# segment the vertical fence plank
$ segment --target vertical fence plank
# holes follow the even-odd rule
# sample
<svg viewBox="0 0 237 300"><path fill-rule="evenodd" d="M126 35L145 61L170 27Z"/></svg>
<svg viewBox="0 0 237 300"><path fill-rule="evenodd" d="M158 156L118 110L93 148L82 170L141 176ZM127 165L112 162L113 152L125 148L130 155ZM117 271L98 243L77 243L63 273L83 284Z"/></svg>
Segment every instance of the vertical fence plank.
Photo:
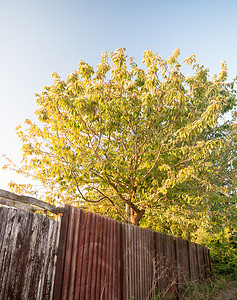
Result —
<svg viewBox="0 0 237 300"><path fill-rule="evenodd" d="M108 294L111 299L113 299L113 286L115 283L115 278L113 276L113 243L114 225L114 220L111 220L110 218L110 229L111 227L110 234L110 246L109 248L110 252L109 259L110 257L109 264L109 283L108 288L109 286L109 292Z"/></svg>
<svg viewBox="0 0 237 300"><path fill-rule="evenodd" d="M83 256L81 268L81 274L82 272L81 278L80 297L79 299L85 299L86 292L86 288L88 272L88 265L90 253L90 238L91 228L92 218L92 214L89 210L87 213L87 216L85 230L85 240L83 246Z"/></svg>
<svg viewBox="0 0 237 300"><path fill-rule="evenodd" d="M107 251L108 245L107 235L108 233L108 218L104 218L104 222L103 239L102 249L101 256L102 254L101 265L101 282L99 294L100 300L105 299L106 286L107 282L106 283L107 278L106 277L107 265L107 261L108 249Z"/></svg>
<svg viewBox="0 0 237 300"><path fill-rule="evenodd" d="M36 238L31 240L30 252L29 250L26 264L27 266L27 270L25 274L25 280L24 285L25 287L24 294L28 295L28 299L33 299L35 296L35 292L37 289L37 298L42 299L46 298L46 293L49 294L50 285L50 281L48 281L48 287L46 286L44 287L46 271L45 267L45 263L47 263L47 259L44 258L48 256L48 236L50 227L50 223L49 219L41 215L39 217L34 213L33 223L33 227L35 232ZM19 269L20 273L24 268L20 267ZM41 269L40 273L36 271ZM38 290L37 286L41 286ZM37 257L37 260L34 258Z"/></svg>
<svg viewBox="0 0 237 300"><path fill-rule="evenodd" d="M195 243L191 243L190 241L189 245L190 257L190 263L191 275L191 279L192 281L196 281L198 280L199 272L198 266L197 249Z"/></svg>
<svg viewBox="0 0 237 300"><path fill-rule="evenodd" d="M65 257L64 274L62 286L62 298L63 300L67 300L68 299L69 285L70 276L71 268L72 253L74 236L74 231L75 227L74 226L75 220L75 216L74 211L75 213L75 209L74 207L70 207L69 210L69 219L67 235L66 246Z"/></svg>
<svg viewBox="0 0 237 300"><path fill-rule="evenodd" d="M46 299L50 293L50 286L52 279L52 271L54 259L53 252L55 244L57 228L58 223L44 216L8 207L0 207L0 229L1 233L0 240L0 299Z"/></svg>
<svg viewBox="0 0 237 300"><path fill-rule="evenodd" d="M111 220L107 218L107 229L108 229L107 233L107 237L106 258L105 262L106 266L105 284L104 294L104 298L102 299L110 299L111 295L110 294L110 290L112 282L111 283L112 278L110 277L111 261L111 233L112 227Z"/></svg>
<svg viewBox="0 0 237 300"><path fill-rule="evenodd" d="M134 235L135 253L135 257L136 259L135 264L136 272L135 270L136 275L135 280L135 285L136 291L135 291L137 299L139 298L140 294L140 285L139 287L140 281L140 270L141 268L139 256L140 251L139 244L139 230L137 226L134 231Z"/></svg>
<svg viewBox="0 0 237 300"><path fill-rule="evenodd" d="M180 271L179 260L178 243L178 238L174 237L173 241L174 241L175 258L175 262L176 262L175 266L176 270L176 286L175 295L177 299L179 299L180 285Z"/></svg>
<svg viewBox="0 0 237 300"><path fill-rule="evenodd" d="M129 230L130 236L129 240L130 248L130 265L129 267L131 272L130 273L130 282L131 288L130 293L131 297L135 298L135 263L134 246L134 227L131 225L129 225Z"/></svg>
<svg viewBox="0 0 237 300"><path fill-rule="evenodd" d="M95 234L94 243L94 249L92 261L93 261L92 269L91 282L91 299L96 299L96 294L97 276L100 274L97 271L99 259L99 245L100 241L101 223L101 217L98 215L96 215L95 223L95 227L94 236Z"/></svg>
<svg viewBox="0 0 237 300"><path fill-rule="evenodd" d="M15 210L9 210L9 213L7 219L7 224L5 232L5 236L3 237L3 241L1 251L1 280L0 299L3 299L7 297L7 293L13 297L14 297L13 291L11 286L9 286L9 280L12 266L14 266L13 263L14 256L16 257L14 251L15 253L16 247L16 242L20 224L18 225L17 215ZM25 221L31 226L30 222L27 220ZM24 254L23 259L26 258ZM29 243L30 239L28 239ZM10 248L9 250L9 246L10 244ZM25 217L28 218L28 216Z"/></svg>
<svg viewBox="0 0 237 300"><path fill-rule="evenodd" d="M91 291L93 287L92 286L92 270L94 262L93 261L93 257L96 245L95 241L96 239L95 231L95 227L96 219L97 215L92 213L91 215L91 219L90 234L89 232L90 236L88 243L88 245L87 268L86 270L87 274L85 288L85 299L91 299Z"/></svg>
<svg viewBox="0 0 237 300"><path fill-rule="evenodd" d="M83 276L82 272L82 268L83 260L84 259L83 255L85 240L85 233L86 229L87 215L86 211L82 210L81 211L80 216L79 227L79 231L78 250L77 258L76 273L75 282L74 297L73 299L78 300L80 299L80 295L82 276ZM58 300L62 298L57 298L59 299L55 299L53 300Z"/></svg>
<svg viewBox="0 0 237 300"><path fill-rule="evenodd" d="M122 270L121 262L122 264L121 257L121 251L120 228L120 224L117 220L115 223L114 232L114 246L113 244L114 252L114 263L113 267L114 271L113 275L115 280L115 284L113 285L114 295L114 299L117 300L121 299L121 288L122 290L121 283L121 268Z"/></svg>
<svg viewBox="0 0 237 300"><path fill-rule="evenodd" d="M155 234L155 244L156 250L155 248L156 269L157 283L157 287L160 294L164 289L165 285L164 280L164 268L165 270L164 261L164 254L162 240L162 234L157 232Z"/></svg>
<svg viewBox="0 0 237 300"><path fill-rule="evenodd" d="M142 266L140 257L141 251L141 246L140 233L140 229L138 228L136 228L135 233L136 252L136 274L137 274L135 279L136 291L136 295L140 295L139 296L141 295L141 290L140 292L141 286L141 274ZM136 297L140 298L138 296Z"/></svg>
<svg viewBox="0 0 237 300"><path fill-rule="evenodd" d="M53 300L56 300L61 299L62 293L63 276L64 272L64 262L66 249L67 231L68 227L69 211L69 206L65 206L63 215L61 221L61 225L59 237L59 243L57 251L57 258L55 275L53 296Z"/></svg>
<svg viewBox="0 0 237 300"><path fill-rule="evenodd" d="M121 250L122 266L121 275L122 285L121 283L122 288L123 288L121 293L122 297L122 299L127 299L129 298L128 293L129 288L128 283L128 254L127 235L127 224L123 223L122 222L120 226L121 228Z"/></svg>
<svg viewBox="0 0 237 300"><path fill-rule="evenodd" d="M78 253L78 247L80 232L79 223L80 225L80 213L81 211L77 209L70 209L70 214L73 214L73 220L74 222L73 227L74 227L72 239L72 243L71 264L70 273L68 291L68 299L73 299L73 297L75 289L76 276L76 272ZM72 232L72 231L73 230L69 231ZM66 264L66 259L65 262Z"/></svg>
<svg viewBox="0 0 237 300"><path fill-rule="evenodd" d="M55 272L56 252L57 245L58 239L58 234L60 230L60 222L57 222L57 226L55 226L53 221L51 219L50 221L50 225L48 237L47 246L45 253L46 253L45 263L43 271L43 274L45 274L44 283L43 282L44 289L42 297L43 300L47 300L52 299L52 295L54 283ZM34 281L34 277L33 275L33 279Z"/></svg>
<svg viewBox="0 0 237 300"><path fill-rule="evenodd" d="M165 252L164 250L165 255L164 268L165 266L164 275L164 293L174 292L176 287L175 285L176 281L176 265L175 256L174 241L172 236L166 235L165 238Z"/></svg>
<svg viewBox="0 0 237 300"><path fill-rule="evenodd" d="M100 300L101 296L102 286L101 281L102 283L102 269L103 251L104 238L105 223L105 219L104 217L100 217L100 227L99 236L98 255L97 272L96 271L97 276L96 279L95 298L96 300Z"/></svg>
<svg viewBox="0 0 237 300"><path fill-rule="evenodd" d="M196 243L197 251L198 260L199 270L199 280L203 281L205 278L204 260L203 255L203 247L201 245L197 244Z"/></svg>
<svg viewBox="0 0 237 300"><path fill-rule="evenodd" d="M208 248L203 246L204 263L205 274L205 278L208 278L210 274L211 269L210 268L209 253L209 252Z"/></svg>
<svg viewBox="0 0 237 300"><path fill-rule="evenodd" d="M186 283L189 279L189 258L188 254L187 241L179 238L178 241L178 255L179 273L179 278L180 282L179 283L181 286Z"/></svg>

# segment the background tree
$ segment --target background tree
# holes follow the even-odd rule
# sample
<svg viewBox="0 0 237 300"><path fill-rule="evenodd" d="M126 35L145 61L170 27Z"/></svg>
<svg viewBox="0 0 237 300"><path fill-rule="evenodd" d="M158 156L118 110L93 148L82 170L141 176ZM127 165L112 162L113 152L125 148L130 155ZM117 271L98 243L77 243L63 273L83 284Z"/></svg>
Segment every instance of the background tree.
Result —
<svg viewBox="0 0 237 300"><path fill-rule="evenodd" d="M175 50L168 60L164 60L157 54L148 49L144 53L144 69L138 67L133 58L128 59L124 49L117 49L111 56L111 66L106 52L95 70L87 63L80 61L78 70L68 75L66 82L61 79L58 74L54 73L54 84L44 88L42 93L36 95L38 107L36 113L41 125L35 124L26 119L26 128L17 127L17 132L23 143L23 158L22 165L19 169L10 162L11 166L19 172L36 179L43 185L46 200L51 203L67 203L84 207L130 223L164 231L190 238L202 224L203 228L208 224L234 224L233 219L236 215L236 116L234 112L236 105L236 93L233 82L227 84L227 68L224 62L221 67L220 73L211 79L208 70L196 63L196 58L193 54L181 64L178 60L180 53L179 49ZM21 192L31 188L11 183L12 190ZM186 77L181 70L184 65L190 65L192 75ZM231 111L233 112L231 121L221 121L222 116Z"/></svg>

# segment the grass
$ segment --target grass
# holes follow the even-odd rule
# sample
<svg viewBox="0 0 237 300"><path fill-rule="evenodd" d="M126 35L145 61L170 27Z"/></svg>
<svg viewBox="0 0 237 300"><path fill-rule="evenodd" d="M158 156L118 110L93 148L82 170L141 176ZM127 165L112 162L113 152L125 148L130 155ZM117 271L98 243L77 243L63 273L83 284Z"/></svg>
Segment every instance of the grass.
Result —
<svg viewBox="0 0 237 300"><path fill-rule="evenodd" d="M196 282L190 282L184 285L180 294L179 297L180 300L237 300L237 280L234 281L227 277L223 277L219 275L213 275L213 277L208 279L204 282L200 283ZM157 295L154 300L169 300L174 299L172 294L167 294L163 295Z"/></svg>
<svg viewBox="0 0 237 300"><path fill-rule="evenodd" d="M232 300L237 299L237 282L231 281L229 278L217 276L218 277L210 278L206 281L202 283L195 283L191 282L187 284L184 288L184 292L182 296L181 295L181 299L191 300L210 300L215 299L222 300L220 299L228 300Z"/></svg>

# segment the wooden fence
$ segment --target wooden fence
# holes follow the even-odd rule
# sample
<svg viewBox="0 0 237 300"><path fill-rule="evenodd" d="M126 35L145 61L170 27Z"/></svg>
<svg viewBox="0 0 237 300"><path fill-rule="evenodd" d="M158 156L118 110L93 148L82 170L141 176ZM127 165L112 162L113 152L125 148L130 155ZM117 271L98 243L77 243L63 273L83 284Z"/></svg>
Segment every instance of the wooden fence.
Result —
<svg viewBox="0 0 237 300"><path fill-rule="evenodd" d="M164 234L126 224L73 207L66 206L62 220L54 292L54 299L86 299L111 300L122 299L126 300L131 299L142 300L153 299L157 293L164 293L173 290L174 298L178 298L180 289L185 282L191 280L203 280L210 274L210 260L209 251L206 247Z"/></svg>
<svg viewBox="0 0 237 300"><path fill-rule="evenodd" d="M42 215L37 214L20 210L14 208L0 207L0 299L9 300L49 299L53 274L54 254L58 223L57 222Z"/></svg>
<svg viewBox="0 0 237 300"><path fill-rule="evenodd" d="M181 287L188 280L203 280L209 275L211 269L209 251L206 247L164 234L123 223L86 211L68 205L62 210L53 209L57 212L63 213L59 223L42 215L11 208L0 207L0 299L37 299L72 300L76 299L91 300L126 300L131 299L140 300L153 299L157 293L165 293L170 290L174 295L173 299L178 299Z"/></svg>

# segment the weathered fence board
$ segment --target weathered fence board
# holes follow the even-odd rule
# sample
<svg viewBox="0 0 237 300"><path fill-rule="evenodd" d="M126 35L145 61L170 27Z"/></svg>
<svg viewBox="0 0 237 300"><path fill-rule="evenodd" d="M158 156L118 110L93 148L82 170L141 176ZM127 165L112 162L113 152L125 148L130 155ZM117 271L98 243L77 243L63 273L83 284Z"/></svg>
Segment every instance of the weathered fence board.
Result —
<svg viewBox="0 0 237 300"><path fill-rule="evenodd" d="M0 284L0 299L8 300L17 299L49 299L53 270L55 243L58 223L42 215L35 214L28 212L5 207L0 207Z"/></svg>
<svg viewBox="0 0 237 300"><path fill-rule="evenodd" d="M189 243L189 248L190 266L190 276L192 281L197 281L199 276L199 272L198 259L197 254L198 256L196 244L194 243Z"/></svg>

